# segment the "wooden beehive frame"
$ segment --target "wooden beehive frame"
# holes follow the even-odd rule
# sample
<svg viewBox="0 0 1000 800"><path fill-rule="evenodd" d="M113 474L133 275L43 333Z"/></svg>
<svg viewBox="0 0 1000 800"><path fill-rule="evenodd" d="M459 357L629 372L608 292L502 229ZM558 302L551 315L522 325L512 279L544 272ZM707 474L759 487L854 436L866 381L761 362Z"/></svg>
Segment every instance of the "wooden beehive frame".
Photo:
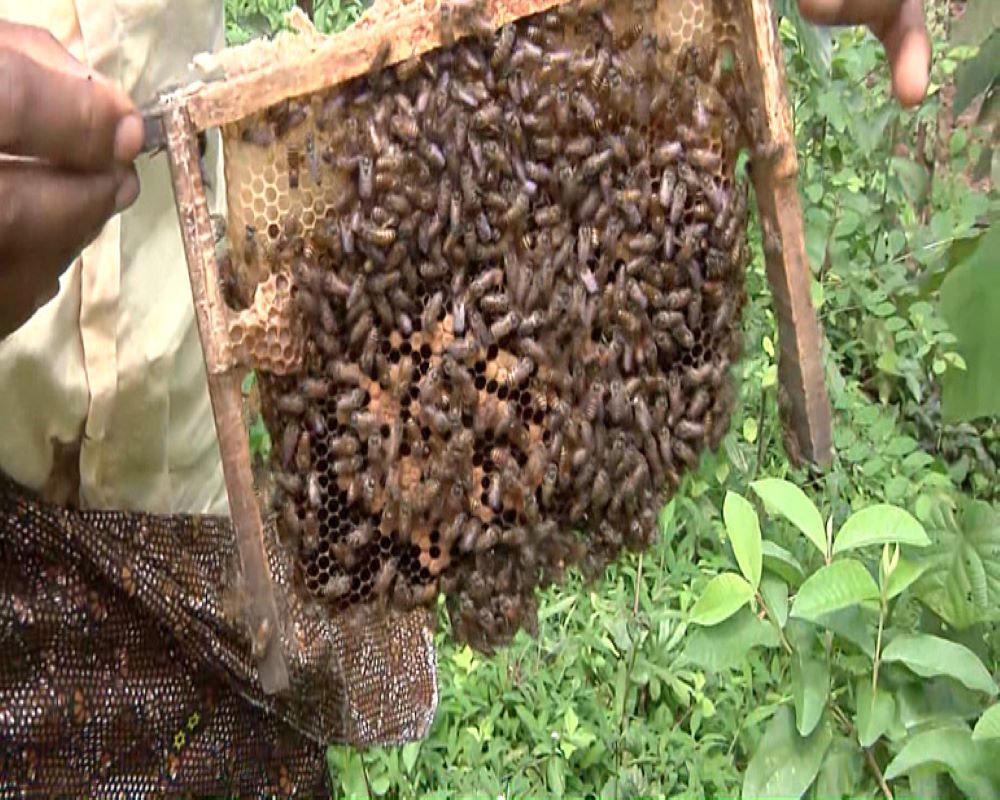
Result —
<svg viewBox="0 0 1000 800"><path fill-rule="evenodd" d="M384 40L392 41L391 64L442 46L438 0L413 0L401 4L377 3L354 28L339 36L321 37L307 29L294 47L283 50L280 43L255 43L211 57L209 66L226 74L222 80L194 84L167 95L147 118L148 144L168 149L178 210L238 549L249 600L250 623L262 649L257 663L263 690L273 694L288 687L288 673L280 643L277 602L264 547L263 525L254 490L248 441L242 418L241 381L245 366L235 362L229 337L229 313L222 299L210 217L199 167L198 132L234 122L282 100L328 88L364 73ZM779 378L789 406L789 425L803 457L822 467L831 459L831 414L822 371L821 337L810 293L810 281L796 181L798 169L780 45L769 0L739 0L733 6L750 33L757 93L768 136L781 157L753 165L753 185L765 227L779 236L781 247L765 247L767 273L774 298L780 336ZM495 27L558 5L565 0L490 0L488 5Z"/></svg>

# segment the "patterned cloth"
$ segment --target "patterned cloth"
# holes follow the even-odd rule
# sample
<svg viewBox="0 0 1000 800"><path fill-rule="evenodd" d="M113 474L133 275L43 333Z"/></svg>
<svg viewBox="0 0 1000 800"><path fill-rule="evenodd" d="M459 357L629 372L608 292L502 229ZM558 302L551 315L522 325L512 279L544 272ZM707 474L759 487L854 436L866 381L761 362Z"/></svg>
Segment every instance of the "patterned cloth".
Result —
<svg viewBox="0 0 1000 800"><path fill-rule="evenodd" d="M335 618L298 600L289 563L269 534L272 573L282 592L283 643L291 677L292 691L277 698L265 696L258 686L234 582L232 528L224 518L73 511L46 505L0 474L0 748L0 797L138 797L154 795L325 796L325 742L359 744L401 742L425 735L436 707L433 644L424 616Z"/></svg>

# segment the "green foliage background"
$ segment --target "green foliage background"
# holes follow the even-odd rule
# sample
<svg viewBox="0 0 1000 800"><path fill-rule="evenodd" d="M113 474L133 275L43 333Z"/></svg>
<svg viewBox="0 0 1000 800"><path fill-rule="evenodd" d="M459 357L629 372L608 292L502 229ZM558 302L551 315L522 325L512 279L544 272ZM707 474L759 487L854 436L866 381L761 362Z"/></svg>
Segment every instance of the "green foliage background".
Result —
<svg viewBox="0 0 1000 800"><path fill-rule="evenodd" d="M524 636L489 660L450 643L443 613L439 633L440 709L429 737L421 743L362 753L332 746L327 756L337 797L699 797L785 795L819 797L921 797L1000 796L1000 709L989 709L992 680L970 686L935 664L951 665L957 642L994 678L1000 667L1000 522L998 489L1000 374L1000 244L993 224L1000 208L993 186L1000 169L995 143L998 23L992 0L965 4L927 3L936 50L930 99L916 112L902 112L887 94L888 73L879 44L859 30L823 31L801 24L791 3L779 4L798 141L807 244L814 275L813 293L827 337L827 378L835 413L836 464L823 476L792 468L783 452L776 403L776 332L756 227L750 234L757 255L749 272L740 408L720 453L707 455L660 515L661 540L642 557L628 556L593 586L576 579L543 595L537 640ZM803 537L801 517L767 514L750 484L766 476L787 479L805 491L800 514L837 530L854 511L881 503L911 511L928 540L902 539L902 557L891 577L877 547L837 556L823 551L824 528ZM228 38L234 44L278 30L291 0L226 0ZM850 605L812 625L793 616L823 599L829 559L862 567L838 567ZM315 21L322 30L343 29L363 10L360 0L316 0ZM893 536L889 517L868 516L877 545ZM717 601L733 605L720 624L707 624ZM255 450L268 447L267 432L259 424L251 431ZM929 666L908 650L933 645ZM867 595L878 576L881 599Z"/></svg>

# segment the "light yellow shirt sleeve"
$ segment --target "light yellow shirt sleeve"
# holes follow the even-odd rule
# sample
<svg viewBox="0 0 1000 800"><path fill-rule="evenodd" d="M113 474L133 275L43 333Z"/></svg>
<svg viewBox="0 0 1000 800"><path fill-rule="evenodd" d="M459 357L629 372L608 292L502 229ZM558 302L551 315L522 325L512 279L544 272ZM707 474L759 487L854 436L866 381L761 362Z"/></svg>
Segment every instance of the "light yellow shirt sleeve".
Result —
<svg viewBox="0 0 1000 800"><path fill-rule="evenodd" d="M0 343L0 467L19 482L41 490L51 473L56 443L80 442L80 500L84 507L173 512L227 513L228 507L168 167L162 156L142 159L137 164L142 190L136 205L113 219L62 277L59 294L18 331ZM0 17L48 28L74 55L120 83L139 105L153 99L160 88L183 81L188 63L197 54L223 46L222 0L64 0L29 3L0 0ZM222 178L218 137L212 136L205 165L219 187Z"/></svg>

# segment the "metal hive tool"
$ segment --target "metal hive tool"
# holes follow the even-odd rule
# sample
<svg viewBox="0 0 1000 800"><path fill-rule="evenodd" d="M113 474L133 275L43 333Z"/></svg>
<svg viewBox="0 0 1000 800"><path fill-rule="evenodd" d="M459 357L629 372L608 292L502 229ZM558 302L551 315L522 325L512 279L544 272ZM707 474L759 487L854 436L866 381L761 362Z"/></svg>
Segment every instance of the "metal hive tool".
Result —
<svg viewBox="0 0 1000 800"><path fill-rule="evenodd" d="M643 548L653 539L655 510L706 446L718 446L735 399L727 369L739 353L748 187L736 174L737 155L749 146L782 342L781 379L791 403L793 431L804 456L821 463L829 456L829 421L795 190L795 161L770 8L754 0L646 0L617 4L582 2L413 3L373 8L351 32L327 39L311 31L227 52L212 63L226 77L172 94L162 110L229 491L265 691L287 684L276 595L263 554L262 518L272 518L297 567L291 590L322 604L329 614L412 615L444 592L457 636L487 650L534 622L534 590L573 564L602 567L624 547ZM228 253L217 262L197 164L196 131L222 126L228 187ZM275 445L271 462L255 493L238 391L241 374L250 366L258 371L262 410Z"/></svg>

